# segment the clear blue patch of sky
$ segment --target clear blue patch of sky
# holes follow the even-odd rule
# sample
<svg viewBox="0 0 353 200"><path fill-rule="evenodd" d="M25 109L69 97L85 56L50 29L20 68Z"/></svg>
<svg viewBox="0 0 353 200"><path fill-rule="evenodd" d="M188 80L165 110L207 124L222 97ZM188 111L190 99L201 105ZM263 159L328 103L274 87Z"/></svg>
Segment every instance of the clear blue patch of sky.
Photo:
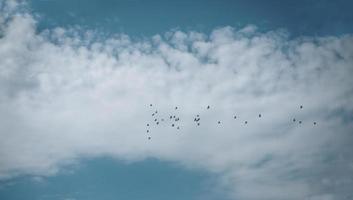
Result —
<svg viewBox="0 0 353 200"><path fill-rule="evenodd" d="M7 181L0 182L0 199L13 200L61 200L65 199L88 200L114 200L118 199L131 200L181 200L212 200L210 199L224 200L228 199L227 195L221 191L217 184L216 176L201 170L187 170L171 163L163 162L153 159L149 159L139 162L129 164L108 158L99 158L95 159L81 161L78 167L68 171L67 169L55 176L47 177L40 181L36 181L30 176L26 176Z"/></svg>
<svg viewBox="0 0 353 200"><path fill-rule="evenodd" d="M103 32L116 33L125 33L132 36L149 36L165 32L175 28L183 30L194 30L206 33L215 28L225 26L241 27L250 24L258 25L259 29L264 31L284 28L293 36L339 35L353 32L353 13L351 9L353 6L353 1L347 0L268 0L177 0L170 1L164 0L151 0L147 1L143 0L30 0L30 6L32 11L40 15L41 19L39 25L39 30L59 26L67 27L77 25L91 29L97 29Z"/></svg>

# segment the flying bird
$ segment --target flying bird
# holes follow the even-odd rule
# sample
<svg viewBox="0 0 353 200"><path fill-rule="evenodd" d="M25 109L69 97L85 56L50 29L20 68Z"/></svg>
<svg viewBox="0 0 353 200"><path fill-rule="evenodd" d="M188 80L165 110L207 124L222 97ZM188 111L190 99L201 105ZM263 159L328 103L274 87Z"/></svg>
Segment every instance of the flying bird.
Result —
<svg viewBox="0 0 353 200"><path fill-rule="evenodd" d="M208 109L211 107L208 105L207 108Z"/></svg>

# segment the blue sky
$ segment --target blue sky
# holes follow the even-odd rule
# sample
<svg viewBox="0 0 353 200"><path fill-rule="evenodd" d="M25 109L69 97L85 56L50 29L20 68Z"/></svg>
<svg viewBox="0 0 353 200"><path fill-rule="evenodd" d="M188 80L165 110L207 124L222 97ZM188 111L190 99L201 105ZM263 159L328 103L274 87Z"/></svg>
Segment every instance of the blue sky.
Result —
<svg viewBox="0 0 353 200"><path fill-rule="evenodd" d="M353 15L350 11L353 2L342 0L335 1L323 0L316 1L310 0L288 1L290 0L280 1L272 0L268 1L254 0L247 1L241 0L201 0L189 1L185 0L175 1L152 0L147 2L139 0L105 0L101 1L97 0L91 0L87 1L75 0L72 1L66 0L59 1L55 0L41 0L37 1L30 1L32 10L41 16L39 29L44 29L49 27L64 26L74 26L78 25L93 29L98 29L110 33L123 32L129 35L140 36L149 36L162 33L176 28L183 30L194 30L204 32L209 32L215 28L225 26L242 27L249 24L253 24L266 31L282 28L287 30L292 36L325 35L336 35L352 32Z"/></svg>
<svg viewBox="0 0 353 200"><path fill-rule="evenodd" d="M0 0L0 199L13 200L27 199L40 200L106 200L114 199L135 200L141 199L154 200L232 200L284 199L329 200L351 199L353 182L352 130L353 102L353 14L351 1L308 0L304 1L216 0L175 1L109 0L32 0L26 1ZM172 122L168 119L171 114L181 118L181 122ZM198 113L202 117L200 127L193 120ZM158 109L158 125L150 115Z"/></svg>

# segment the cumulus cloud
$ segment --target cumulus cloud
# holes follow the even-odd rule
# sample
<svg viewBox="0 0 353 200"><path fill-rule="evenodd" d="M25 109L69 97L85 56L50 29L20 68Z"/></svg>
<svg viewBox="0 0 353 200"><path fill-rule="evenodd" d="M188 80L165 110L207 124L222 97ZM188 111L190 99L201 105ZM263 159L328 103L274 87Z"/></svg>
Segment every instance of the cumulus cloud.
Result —
<svg viewBox="0 0 353 200"><path fill-rule="evenodd" d="M37 33L35 17L25 12L16 12L15 6L1 4L0 43L0 178L7 179L24 174L39 176L53 175L64 166L69 165L83 157L109 156L130 162L142 160L149 157L176 162L187 168L202 168L218 174L222 184L230 188L231 195L238 199L339 199L352 198L353 170L352 144L353 78L353 35L289 39L283 31L259 32L252 25L239 30L230 27L216 29L209 35L197 32L173 31L147 39L132 39L126 35L117 35L101 39L92 31L57 28ZM156 108L159 112L157 117L166 119L171 113L180 116L181 130L174 129L166 122L150 128L152 140L147 140L146 123L154 124L151 115ZM199 128L193 122L193 116L200 113L202 119ZM302 124L292 122L293 118L301 120ZM212 106L208 111L206 105Z"/></svg>

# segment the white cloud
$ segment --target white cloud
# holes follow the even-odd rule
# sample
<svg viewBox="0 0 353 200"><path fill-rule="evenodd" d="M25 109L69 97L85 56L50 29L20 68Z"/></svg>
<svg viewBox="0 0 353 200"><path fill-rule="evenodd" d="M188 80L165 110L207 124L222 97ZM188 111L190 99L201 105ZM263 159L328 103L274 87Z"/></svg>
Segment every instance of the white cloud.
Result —
<svg viewBox="0 0 353 200"><path fill-rule="evenodd" d="M235 198L246 199L340 199L351 196L353 158L351 153L352 147L353 58L353 36L289 39L280 31L265 33L256 32L256 27L250 26L238 31L230 27L214 30L211 35L193 32L174 31L145 40L133 41L126 35L120 35L106 39L94 40L94 33L87 31L82 38L72 30L62 28L36 33L36 22L30 14L2 14L0 53L0 178L9 178L21 174L30 174L38 176L55 174L62 166L73 163L77 158L107 155L128 161L135 161L150 157L177 162L186 167L203 168L219 174L224 184L231 188ZM152 141L147 140L146 123L154 124L151 114L150 102L159 110L158 115L165 118L174 112L181 117L181 130L177 131L165 123L151 129ZM192 118L197 114L201 115L201 127L196 127ZM304 122L300 125L291 121L293 117ZM234 114L238 116L237 120L232 119ZM304 105L303 109L299 110L299 105ZM216 124L218 120L222 121L221 125ZM206 105L212 105L208 111ZM172 109L177 105L178 111ZM244 120L250 121L246 126ZM315 120L319 125L313 126ZM263 118L258 118L260 112Z"/></svg>

